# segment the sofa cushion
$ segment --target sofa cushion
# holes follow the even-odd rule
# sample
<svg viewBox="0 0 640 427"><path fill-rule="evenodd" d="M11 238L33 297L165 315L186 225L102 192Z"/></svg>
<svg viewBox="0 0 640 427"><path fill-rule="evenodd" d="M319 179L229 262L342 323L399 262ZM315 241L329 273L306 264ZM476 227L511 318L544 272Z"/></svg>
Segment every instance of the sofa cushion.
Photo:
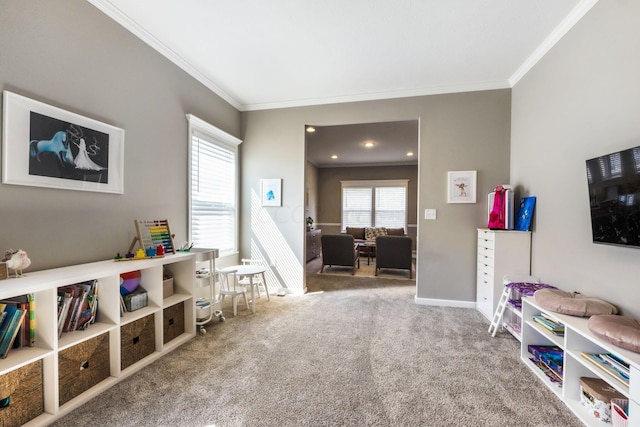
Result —
<svg viewBox="0 0 640 427"><path fill-rule="evenodd" d="M616 315L596 315L588 319L588 327L590 331L599 337L619 347L632 351L640 353L640 320L628 317Z"/></svg>
<svg viewBox="0 0 640 427"><path fill-rule="evenodd" d="M402 227L400 228L387 228L387 235L392 235L403 236L405 235L404 228Z"/></svg>
<svg viewBox="0 0 640 427"><path fill-rule="evenodd" d="M534 299L541 307L558 313L581 317L589 317L593 315L604 314L617 314L617 308L608 302L598 298L590 297L575 293L568 292L556 289L539 289L534 294Z"/></svg>
<svg viewBox="0 0 640 427"><path fill-rule="evenodd" d="M352 235L355 239L359 239L364 240L365 238L365 228L363 227L346 227L346 234L348 234Z"/></svg>
<svg viewBox="0 0 640 427"><path fill-rule="evenodd" d="M374 240L378 236L386 236L387 234L387 229L383 227L369 227L365 228L365 239L368 240Z"/></svg>

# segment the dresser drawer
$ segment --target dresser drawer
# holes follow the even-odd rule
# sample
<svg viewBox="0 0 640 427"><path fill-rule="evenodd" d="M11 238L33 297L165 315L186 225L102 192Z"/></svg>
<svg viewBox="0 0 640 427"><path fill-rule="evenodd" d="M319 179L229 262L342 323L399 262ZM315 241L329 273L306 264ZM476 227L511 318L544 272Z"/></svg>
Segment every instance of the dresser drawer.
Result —
<svg viewBox="0 0 640 427"><path fill-rule="evenodd" d="M493 280L494 270L493 265L488 263L478 262L477 267L477 274L479 278L482 277L486 280Z"/></svg>
<svg viewBox="0 0 640 427"><path fill-rule="evenodd" d="M481 239L494 241L495 239L495 232L491 230L485 229L479 229L478 232L478 238Z"/></svg>
<svg viewBox="0 0 640 427"><path fill-rule="evenodd" d="M491 248L480 247L480 245L477 249L478 256L478 260L483 259L491 260L492 264L494 259L495 251Z"/></svg>

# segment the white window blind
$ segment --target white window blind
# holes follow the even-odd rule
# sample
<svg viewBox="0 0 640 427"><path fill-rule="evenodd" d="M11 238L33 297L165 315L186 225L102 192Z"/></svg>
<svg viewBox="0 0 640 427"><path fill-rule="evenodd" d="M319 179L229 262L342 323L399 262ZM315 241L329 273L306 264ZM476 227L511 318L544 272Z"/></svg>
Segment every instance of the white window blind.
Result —
<svg viewBox="0 0 640 427"><path fill-rule="evenodd" d="M372 221L372 187L347 187L343 189L342 203L343 207L342 217L343 229L347 227L369 227Z"/></svg>
<svg viewBox="0 0 640 427"><path fill-rule="evenodd" d="M191 186L190 197L190 229L190 240L196 247L205 248L215 248L219 250L220 257L237 251L237 207L238 193L237 178L237 139L192 116L188 116L191 130L190 135L191 158L190 177Z"/></svg>
<svg viewBox="0 0 640 427"><path fill-rule="evenodd" d="M342 231L349 227L381 227L394 228L407 227L407 194L408 180L378 180L374 181L342 181Z"/></svg>
<svg viewBox="0 0 640 427"><path fill-rule="evenodd" d="M406 187L375 187L376 194L375 201L375 227L397 228L404 227L406 231Z"/></svg>

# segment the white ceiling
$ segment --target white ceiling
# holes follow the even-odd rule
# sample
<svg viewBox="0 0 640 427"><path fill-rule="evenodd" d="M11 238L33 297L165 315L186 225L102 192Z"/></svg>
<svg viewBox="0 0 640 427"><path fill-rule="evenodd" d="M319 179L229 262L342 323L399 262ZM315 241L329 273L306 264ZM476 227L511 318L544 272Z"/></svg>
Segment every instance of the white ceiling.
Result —
<svg viewBox="0 0 640 427"><path fill-rule="evenodd" d="M413 96L512 87L598 0L237 0L87 0L156 49L241 111Z"/></svg>

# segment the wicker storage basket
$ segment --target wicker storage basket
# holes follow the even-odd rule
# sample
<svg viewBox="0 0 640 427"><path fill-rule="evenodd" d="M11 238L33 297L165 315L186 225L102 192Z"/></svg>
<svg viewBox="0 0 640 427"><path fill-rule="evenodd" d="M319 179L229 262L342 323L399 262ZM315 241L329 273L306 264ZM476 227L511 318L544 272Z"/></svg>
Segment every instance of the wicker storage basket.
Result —
<svg viewBox="0 0 640 427"><path fill-rule="evenodd" d="M0 376L0 425L7 427L19 426L26 423L40 415L44 412L42 359L27 365L26 365Z"/></svg>
<svg viewBox="0 0 640 427"><path fill-rule="evenodd" d="M125 369L138 361L151 354L155 351L155 336L154 315L152 314L122 326L121 329L121 370Z"/></svg>
<svg viewBox="0 0 640 427"><path fill-rule="evenodd" d="M105 333L63 350L59 352L59 403L62 405L110 376L109 349L109 333Z"/></svg>
<svg viewBox="0 0 640 427"><path fill-rule="evenodd" d="M163 310L163 343L165 344L184 333L185 329L184 314L184 302L168 307Z"/></svg>

